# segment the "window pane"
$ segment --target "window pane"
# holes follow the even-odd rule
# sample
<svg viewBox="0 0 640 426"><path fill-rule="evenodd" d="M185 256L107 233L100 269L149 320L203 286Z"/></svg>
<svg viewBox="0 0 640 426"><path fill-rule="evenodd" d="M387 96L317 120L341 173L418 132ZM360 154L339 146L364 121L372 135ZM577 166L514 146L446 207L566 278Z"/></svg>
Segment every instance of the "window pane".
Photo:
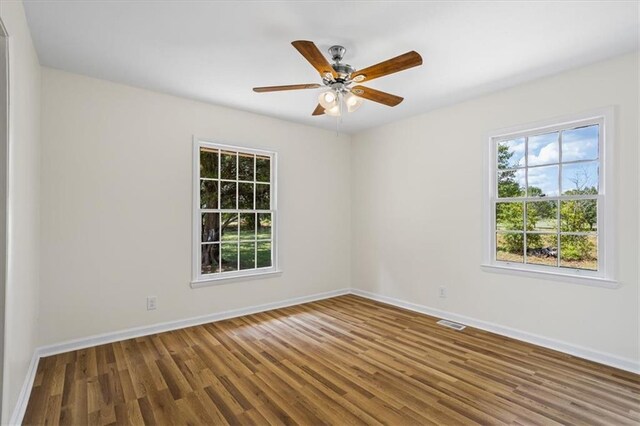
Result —
<svg viewBox="0 0 640 426"><path fill-rule="evenodd" d="M240 243L240 269L255 269L256 243L252 242L250 243Z"/></svg>
<svg viewBox="0 0 640 426"><path fill-rule="evenodd" d="M248 181L254 181L254 155L248 154L239 153L238 166L238 179Z"/></svg>
<svg viewBox="0 0 640 426"><path fill-rule="evenodd" d="M256 184L256 209L269 210L270 208L270 185L266 184Z"/></svg>
<svg viewBox="0 0 640 426"><path fill-rule="evenodd" d="M599 178L598 167L598 161L592 162L568 164L562 166L562 188L563 194L567 195L598 194L598 182Z"/></svg>
<svg viewBox="0 0 640 426"><path fill-rule="evenodd" d="M229 152L221 151L221 178L226 179L237 180L237 156L235 152Z"/></svg>
<svg viewBox="0 0 640 426"><path fill-rule="evenodd" d="M221 237L222 241L236 241L238 238L238 217L237 213L223 213L221 217Z"/></svg>
<svg viewBox="0 0 640 426"><path fill-rule="evenodd" d="M200 180L200 203L202 209L218 209L218 181Z"/></svg>
<svg viewBox="0 0 640 426"><path fill-rule="evenodd" d="M497 175L497 187L498 197L502 198L517 197L525 196L525 170L510 170L508 171L500 171Z"/></svg>
<svg viewBox="0 0 640 426"><path fill-rule="evenodd" d="M598 144L599 136L599 125L592 125L562 132L562 162L582 160L594 160L598 158L599 154L599 148Z"/></svg>
<svg viewBox="0 0 640 426"><path fill-rule="evenodd" d="M591 270L597 270L597 235L560 235L560 266L571 268Z"/></svg>
<svg viewBox="0 0 640 426"><path fill-rule="evenodd" d="M258 213L257 234L257 239L271 239L272 217L271 213Z"/></svg>
<svg viewBox="0 0 640 426"><path fill-rule="evenodd" d="M558 180L559 178L559 167L557 166L551 166L528 168L528 196L533 197L556 196L559 194L558 188L559 184Z"/></svg>
<svg viewBox="0 0 640 426"><path fill-rule="evenodd" d="M256 213L240 213L240 240L255 240L256 234Z"/></svg>
<svg viewBox="0 0 640 426"><path fill-rule="evenodd" d="M597 230L597 200L572 200L568 201L560 201L560 221L561 231L566 232L588 232Z"/></svg>
<svg viewBox="0 0 640 426"><path fill-rule="evenodd" d="M254 209L253 199L254 183L238 183L238 209L249 210Z"/></svg>
<svg viewBox="0 0 640 426"><path fill-rule="evenodd" d="M237 243L222 243L221 246L222 272L230 271L234 271L238 269L238 247Z"/></svg>
<svg viewBox="0 0 640 426"><path fill-rule="evenodd" d="M270 182L270 158L263 156L256 156L256 180L260 182Z"/></svg>
<svg viewBox="0 0 640 426"><path fill-rule="evenodd" d="M528 166L537 165L550 164L559 162L559 155L558 142L559 132L555 132L546 134L529 137L528 142Z"/></svg>
<svg viewBox="0 0 640 426"><path fill-rule="evenodd" d="M525 166L524 161L525 142L523 138L512 140L499 142L497 150L497 159L498 169L507 169L521 167Z"/></svg>
<svg viewBox="0 0 640 426"><path fill-rule="evenodd" d="M201 274L209 274L217 272L220 272L219 267L220 244L201 244Z"/></svg>
<svg viewBox="0 0 640 426"><path fill-rule="evenodd" d="M498 232L496 235L496 261L502 261L522 263L524 262L524 238L522 233L502 233Z"/></svg>
<svg viewBox="0 0 640 426"><path fill-rule="evenodd" d="M201 234L201 242L219 242L219 213L202 213Z"/></svg>
<svg viewBox="0 0 640 426"><path fill-rule="evenodd" d="M496 203L496 230L513 230L524 231L524 214L523 203L519 202L512 203Z"/></svg>
<svg viewBox="0 0 640 426"><path fill-rule="evenodd" d="M221 192L220 209L236 209L236 182L221 182Z"/></svg>
<svg viewBox="0 0 640 426"><path fill-rule="evenodd" d="M272 247L271 242L258 242L257 245L257 268L269 267L272 266Z"/></svg>
<svg viewBox="0 0 640 426"><path fill-rule="evenodd" d="M200 177L205 178L218 178L218 151L213 149L205 148L200 148Z"/></svg>
<svg viewBox="0 0 640 426"><path fill-rule="evenodd" d="M530 202L526 203L527 213L527 230L532 231L557 231L558 227L557 208L557 201L541 201L539 202Z"/></svg>
<svg viewBox="0 0 640 426"><path fill-rule="evenodd" d="M553 266L557 266L557 241L558 237L557 234L543 234L527 233L527 258L526 262L530 264L536 264Z"/></svg>

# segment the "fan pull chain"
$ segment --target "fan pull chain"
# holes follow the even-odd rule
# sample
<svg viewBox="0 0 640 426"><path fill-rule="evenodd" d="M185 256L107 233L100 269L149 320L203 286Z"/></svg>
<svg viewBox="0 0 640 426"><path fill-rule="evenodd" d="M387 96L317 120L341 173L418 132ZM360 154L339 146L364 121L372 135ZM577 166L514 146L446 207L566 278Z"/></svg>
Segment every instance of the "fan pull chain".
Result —
<svg viewBox="0 0 640 426"><path fill-rule="evenodd" d="M336 137L340 136L339 135L339 127L342 122L342 112L343 114L342 102L343 100L342 95L339 91L337 94L338 107L339 109L338 115L336 118Z"/></svg>

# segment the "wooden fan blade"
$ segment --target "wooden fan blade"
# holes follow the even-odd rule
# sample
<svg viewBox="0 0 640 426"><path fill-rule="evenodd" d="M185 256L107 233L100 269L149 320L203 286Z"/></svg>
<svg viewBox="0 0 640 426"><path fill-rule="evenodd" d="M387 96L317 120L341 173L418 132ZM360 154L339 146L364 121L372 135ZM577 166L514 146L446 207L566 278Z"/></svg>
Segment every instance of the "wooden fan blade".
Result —
<svg viewBox="0 0 640 426"><path fill-rule="evenodd" d="M323 78L327 73L336 78L338 75L326 58L312 41L298 40L291 43L319 73Z"/></svg>
<svg viewBox="0 0 640 426"><path fill-rule="evenodd" d="M395 106L402 102L403 98L398 96L363 86L356 86L351 89L352 93L357 96L366 99L383 104L389 106Z"/></svg>
<svg viewBox="0 0 640 426"><path fill-rule="evenodd" d="M412 51L388 60L355 72L351 77L351 79L357 82L364 81L369 81L384 76L408 69L422 64L422 58L416 51ZM361 79L357 78L362 75Z"/></svg>
<svg viewBox="0 0 640 426"><path fill-rule="evenodd" d="M290 90L309 89L313 89L323 87L319 84L298 84L296 85L287 85L275 86L259 87L253 88L254 93L255 92L261 93L265 92L284 91Z"/></svg>
<svg viewBox="0 0 640 426"><path fill-rule="evenodd" d="M324 106L323 108L322 105L318 104L316 108L314 110L312 114L314 116L322 115L325 114Z"/></svg>

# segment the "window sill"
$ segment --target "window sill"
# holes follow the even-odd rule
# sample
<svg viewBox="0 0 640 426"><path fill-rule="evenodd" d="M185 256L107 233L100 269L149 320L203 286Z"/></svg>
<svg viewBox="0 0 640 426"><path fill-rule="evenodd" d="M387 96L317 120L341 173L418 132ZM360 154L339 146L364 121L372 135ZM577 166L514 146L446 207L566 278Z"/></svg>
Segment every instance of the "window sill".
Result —
<svg viewBox="0 0 640 426"><path fill-rule="evenodd" d="M197 288L220 285L232 283L232 282L271 278L273 277L282 276L282 270L272 270L274 271L251 273L213 278L204 278L191 281L190 285L193 289Z"/></svg>
<svg viewBox="0 0 640 426"><path fill-rule="evenodd" d="M586 275L582 276L577 274L568 274L559 272L555 272L527 269L507 265L487 264L481 264L482 270L486 272L516 275L534 278L561 281L584 285L615 289L620 287L619 282L615 280L606 278Z"/></svg>

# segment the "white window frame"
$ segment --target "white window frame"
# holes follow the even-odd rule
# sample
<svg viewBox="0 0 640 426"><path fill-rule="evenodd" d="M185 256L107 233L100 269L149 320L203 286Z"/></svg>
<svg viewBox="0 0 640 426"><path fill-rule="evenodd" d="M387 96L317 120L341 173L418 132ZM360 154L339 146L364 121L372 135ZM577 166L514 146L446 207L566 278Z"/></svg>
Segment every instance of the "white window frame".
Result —
<svg viewBox="0 0 640 426"><path fill-rule="evenodd" d="M191 287L196 288L256 278L264 278L281 274L278 264L278 222L277 199L277 153L272 151L229 145L209 140L193 137L193 195L192 208L193 214L192 221L193 225L192 236L193 243L192 248L192 276ZM271 238L272 266L270 267L205 274L201 274L201 214L209 209L201 209L200 196L200 147L233 151L270 157L270 191L270 196L272 220ZM244 212L253 212L258 210L253 209ZM242 213L243 209L238 211Z"/></svg>
<svg viewBox="0 0 640 426"><path fill-rule="evenodd" d="M493 131L489 132L485 152L483 188L483 213L484 217L483 248L483 261L482 266L484 271L520 275L617 289L618 284L615 278L615 227L613 159L614 130L615 126L613 106L601 109ZM501 261L496 260L496 242L495 203L500 200L497 196L497 142L533 135L548 133L589 124L599 124L599 186L597 219L598 255L598 271L593 271L560 267ZM560 195L549 199L565 198ZM523 201L531 200L523 197Z"/></svg>

